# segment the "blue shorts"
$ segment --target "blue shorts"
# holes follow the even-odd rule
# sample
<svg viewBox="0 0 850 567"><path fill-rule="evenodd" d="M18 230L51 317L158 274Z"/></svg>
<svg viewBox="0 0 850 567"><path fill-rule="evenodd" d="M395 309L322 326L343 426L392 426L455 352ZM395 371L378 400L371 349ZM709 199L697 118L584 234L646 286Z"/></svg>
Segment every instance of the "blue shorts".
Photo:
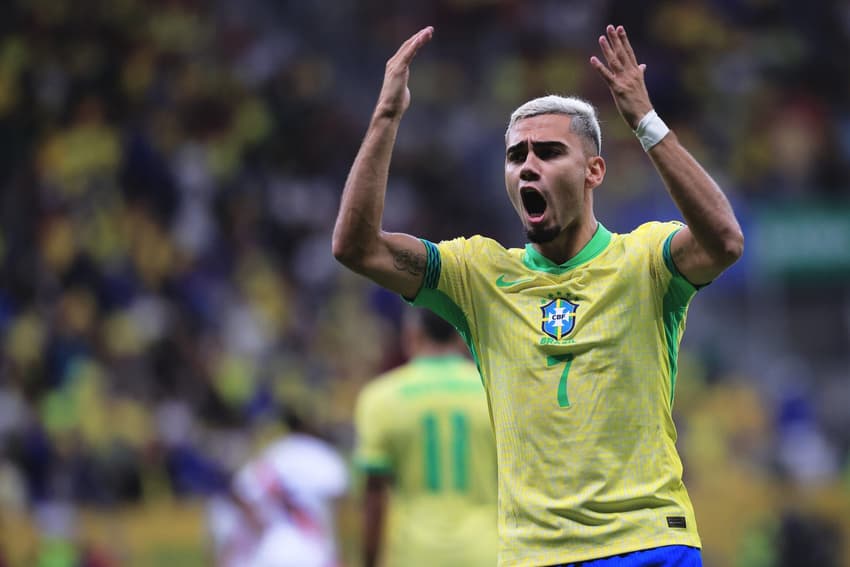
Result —
<svg viewBox="0 0 850 567"><path fill-rule="evenodd" d="M587 561L560 565L554 567L702 567L701 552L699 548L681 545L671 545L628 553Z"/></svg>

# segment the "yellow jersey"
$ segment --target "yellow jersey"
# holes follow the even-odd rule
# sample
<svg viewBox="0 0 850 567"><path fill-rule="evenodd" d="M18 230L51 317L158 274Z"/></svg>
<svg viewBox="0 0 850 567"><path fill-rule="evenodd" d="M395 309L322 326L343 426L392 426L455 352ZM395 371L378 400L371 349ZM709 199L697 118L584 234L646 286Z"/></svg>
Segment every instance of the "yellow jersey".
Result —
<svg viewBox="0 0 850 567"><path fill-rule="evenodd" d="M479 236L426 244L428 259L424 283L413 303L432 309L454 324L472 350L484 383L496 439L499 469L499 566L541 566L581 561L666 545L700 546L693 509L682 480L682 465L675 446L677 433L672 418L678 347L684 330L687 307L697 289L678 273L670 255L670 242L681 223L647 222L628 234L612 234L600 224L593 238L574 258L558 266L527 245L525 249L506 249L493 240Z"/></svg>
<svg viewBox="0 0 850 567"><path fill-rule="evenodd" d="M357 438L355 462L362 470L391 475L393 479L381 563L386 567L493 567L497 560L497 480L496 451L485 394L476 365L459 355L420 356L368 383L358 397L355 415Z"/></svg>

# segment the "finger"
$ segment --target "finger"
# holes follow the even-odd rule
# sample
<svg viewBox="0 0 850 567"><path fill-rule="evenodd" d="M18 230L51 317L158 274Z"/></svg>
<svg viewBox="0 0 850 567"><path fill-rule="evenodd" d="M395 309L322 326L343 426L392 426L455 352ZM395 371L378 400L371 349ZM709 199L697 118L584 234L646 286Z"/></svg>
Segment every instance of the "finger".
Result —
<svg viewBox="0 0 850 567"><path fill-rule="evenodd" d="M403 63L407 53L413 48L417 39L427 28L419 31L404 41L393 56L388 61L388 63L402 62Z"/></svg>
<svg viewBox="0 0 850 567"><path fill-rule="evenodd" d="M617 28L609 24L606 28L606 33L608 41L617 60L622 68L628 62L628 58L624 52L625 50L622 40Z"/></svg>
<svg viewBox="0 0 850 567"><path fill-rule="evenodd" d="M637 65L636 55L631 45L629 40L625 29L623 26L619 26L617 30L621 41L624 48L625 53L629 61Z"/></svg>
<svg viewBox="0 0 850 567"><path fill-rule="evenodd" d="M602 77L609 85L613 83L615 79L614 74L595 56L590 57L590 64Z"/></svg>
<svg viewBox="0 0 850 567"><path fill-rule="evenodd" d="M412 60L421 47L430 40L433 35L433 27L428 26L415 34L404 43L397 54L402 64L409 65Z"/></svg>
<svg viewBox="0 0 850 567"><path fill-rule="evenodd" d="M616 29L612 24L607 24L605 31L605 35L607 36L608 40L614 50L619 48L621 43L619 36Z"/></svg>
<svg viewBox="0 0 850 567"><path fill-rule="evenodd" d="M428 27L421 29L415 33L402 43L398 51L399 52L404 51L410 48L410 46L414 44L421 35L429 30L433 30L432 26L428 26Z"/></svg>
<svg viewBox="0 0 850 567"><path fill-rule="evenodd" d="M607 38L604 35L599 37L599 44L603 54L609 66L615 67L619 67L619 62Z"/></svg>

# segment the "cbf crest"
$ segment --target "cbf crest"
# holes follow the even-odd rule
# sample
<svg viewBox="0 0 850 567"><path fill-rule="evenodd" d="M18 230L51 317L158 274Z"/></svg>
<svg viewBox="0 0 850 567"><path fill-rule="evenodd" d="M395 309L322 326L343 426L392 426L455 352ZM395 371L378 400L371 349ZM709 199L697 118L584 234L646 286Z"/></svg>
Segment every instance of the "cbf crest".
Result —
<svg viewBox="0 0 850 567"><path fill-rule="evenodd" d="M540 308L542 312L542 331L555 340L560 340L569 334L574 329L575 323L576 312L578 305L563 298L558 297L543 305Z"/></svg>

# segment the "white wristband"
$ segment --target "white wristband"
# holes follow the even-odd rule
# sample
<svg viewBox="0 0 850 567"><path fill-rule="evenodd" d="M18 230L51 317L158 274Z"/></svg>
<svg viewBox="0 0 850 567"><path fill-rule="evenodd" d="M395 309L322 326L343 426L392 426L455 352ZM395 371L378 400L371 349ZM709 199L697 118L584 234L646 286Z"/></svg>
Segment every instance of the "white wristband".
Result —
<svg viewBox="0 0 850 567"><path fill-rule="evenodd" d="M634 132L641 144L644 150L648 152L651 148L661 141L670 131L670 130L654 109L643 116Z"/></svg>

